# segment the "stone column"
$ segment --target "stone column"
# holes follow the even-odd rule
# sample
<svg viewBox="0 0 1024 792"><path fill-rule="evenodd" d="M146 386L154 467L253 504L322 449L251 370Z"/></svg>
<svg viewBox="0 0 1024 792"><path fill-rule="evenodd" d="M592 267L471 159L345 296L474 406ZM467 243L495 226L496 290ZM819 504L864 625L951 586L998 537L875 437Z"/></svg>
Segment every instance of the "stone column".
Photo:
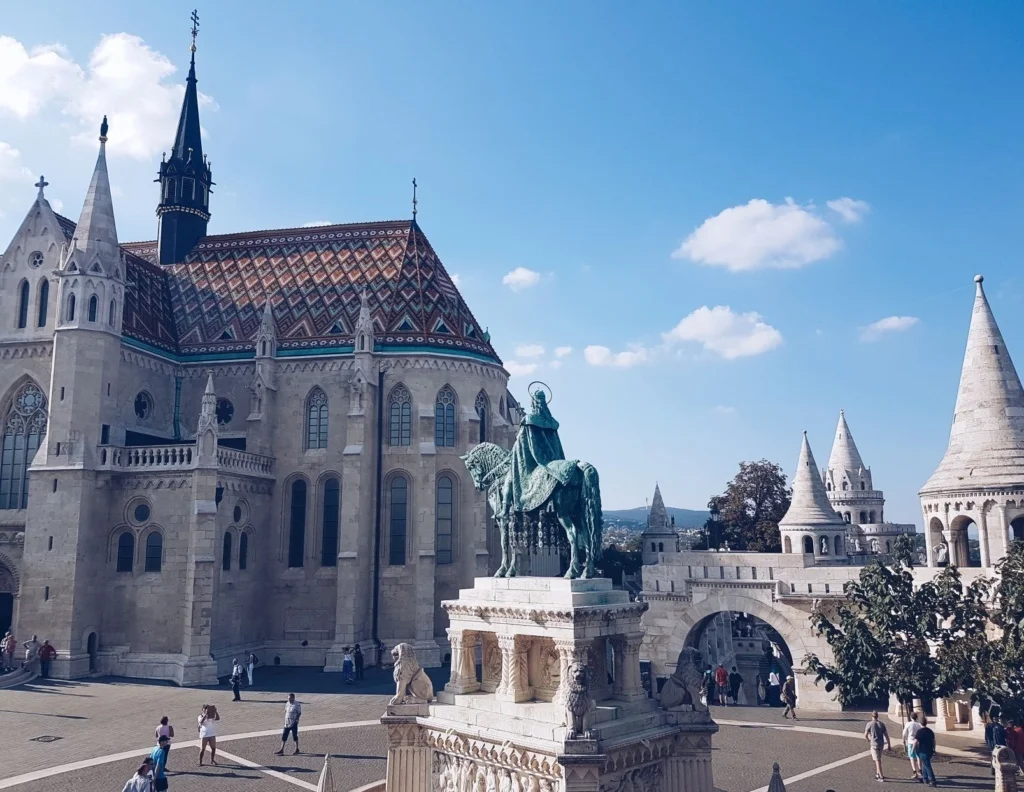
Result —
<svg viewBox="0 0 1024 792"><path fill-rule="evenodd" d="M482 679L480 685L481 691L495 694L502 679L502 653L495 634L491 633L480 633L482 652Z"/></svg>
<svg viewBox="0 0 1024 792"><path fill-rule="evenodd" d="M607 654L607 638L596 638L592 643L589 651L588 666L590 670L590 678L591 696L597 702L602 701L610 697L612 692L608 679Z"/></svg>
<svg viewBox="0 0 1024 792"><path fill-rule="evenodd" d="M574 663L588 665L590 640L585 639L581 640L569 639L567 640L554 640L555 646L559 654L560 677L558 689L553 699L553 703L560 704L564 702L569 676L569 666Z"/></svg>
<svg viewBox="0 0 1024 792"><path fill-rule="evenodd" d="M991 565L990 542L990 538L988 522L988 516L983 503L980 509L980 518L978 524L981 567L987 568Z"/></svg>
<svg viewBox="0 0 1024 792"><path fill-rule="evenodd" d="M639 662L639 655L644 633L638 632L612 638L615 655L615 672L614 697L628 701L635 701L646 697L646 693L642 687Z"/></svg>
<svg viewBox="0 0 1024 792"><path fill-rule="evenodd" d="M386 774L389 789L398 790L402 792L431 792L431 766L432 750L426 743L424 730L417 725L415 717L406 717L385 715L380 722L387 727L389 743Z"/></svg>
<svg viewBox="0 0 1024 792"><path fill-rule="evenodd" d="M601 789L600 778L602 766L606 760L605 756L599 754L587 756L581 755L560 755L556 758L563 769L563 777L562 792L597 792ZM680 786L680 789L689 789Z"/></svg>
<svg viewBox="0 0 1024 792"><path fill-rule="evenodd" d="M933 540L932 532L930 527L931 518L936 515L923 510L923 517L925 529L926 559L926 565L929 567L937 567L935 556L935 546Z"/></svg>
<svg viewBox="0 0 1024 792"><path fill-rule="evenodd" d="M444 690L454 694L461 694L474 692L480 689L480 682L476 679L475 656L475 649L479 635L475 632L448 628L447 632L451 648L451 678Z"/></svg>
<svg viewBox="0 0 1024 792"><path fill-rule="evenodd" d="M998 546L994 548L992 561L997 562L1005 555L1011 540L1009 522L1007 519L1007 506L1001 503L998 507L998 520L1000 541Z"/></svg>
<svg viewBox="0 0 1024 792"><path fill-rule="evenodd" d="M531 638L524 636L512 636L500 635L496 638L501 651L502 665L500 682L495 692L496 699L506 701L517 702L530 701L533 697L533 691L528 682L528 659L527 654Z"/></svg>

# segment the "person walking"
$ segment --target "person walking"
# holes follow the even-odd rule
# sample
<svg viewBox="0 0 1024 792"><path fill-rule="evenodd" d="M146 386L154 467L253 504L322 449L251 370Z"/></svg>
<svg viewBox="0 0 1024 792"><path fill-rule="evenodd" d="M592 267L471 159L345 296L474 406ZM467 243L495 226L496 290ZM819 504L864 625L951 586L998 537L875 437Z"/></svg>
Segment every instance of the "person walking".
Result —
<svg viewBox="0 0 1024 792"><path fill-rule="evenodd" d="M730 695L734 704L739 704L739 694L743 680L743 678L738 672L736 666L733 666L728 678L730 690Z"/></svg>
<svg viewBox="0 0 1024 792"><path fill-rule="evenodd" d="M998 712L992 716L991 731L991 738L993 755L991 761L991 770L993 775L997 775L998 769L994 753L999 747L1007 747L1007 731L1002 722L1001 716Z"/></svg>
<svg viewBox="0 0 1024 792"><path fill-rule="evenodd" d="M919 720L920 716L918 712L915 711L911 713L911 718L905 725L903 729L902 736L903 741L912 770L912 779L921 779L921 769L916 747L916 736L921 727Z"/></svg>
<svg viewBox="0 0 1024 792"><path fill-rule="evenodd" d="M254 683L254 670L259 661L255 653L249 652L247 655L245 668L246 670L248 681L248 686L252 687Z"/></svg>
<svg viewBox="0 0 1024 792"><path fill-rule="evenodd" d="M935 733L927 725L927 718L922 715L920 722L920 726L915 735L915 749L921 769L921 782L934 787L938 785L931 763L936 747Z"/></svg>
<svg viewBox="0 0 1024 792"><path fill-rule="evenodd" d="M722 664L720 663L715 670L714 675L718 703L724 706L728 705L728 673Z"/></svg>
<svg viewBox="0 0 1024 792"><path fill-rule="evenodd" d="M294 747L293 756L300 753L298 733L299 722L302 712L301 704L296 701L294 693L290 693L285 708L285 714L284 727L282 733L282 745L280 749L276 751L276 755L283 755L289 733L291 733L294 743Z"/></svg>
<svg viewBox="0 0 1024 792"><path fill-rule="evenodd" d="M885 724L879 720L879 711L873 711L871 720L867 724L864 731L865 738L869 743L871 756L875 764L875 779L880 782L885 781L882 765L882 755L884 750L891 750L891 742Z"/></svg>
<svg viewBox="0 0 1024 792"><path fill-rule="evenodd" d="M790 673L787 677L782 689L781 694L785 704L784 718L788 718L790 713L794 719L797 719L796 711L797 697L795 686L795 680Z"/></svg>
<svg viewBox="0 0 1024 792"><path fill-rule="evenodd" d="M153 792L153 783L150 777L150 762L144 761L132 776L128 779L121 792Z"/></svg>
<svg viewBox="0 0 1024 792"><path fill-rule="evenodd" d="M703 681L705 700L705 705L709 708L715 701L715 686L714 673L712 668L709 664L704 671Z"/></svg>
<svg viewBox="0 0 1024 792"><path fill-rule="evenodd" d="M756 677L756 685L757 705L762 706L767 704L766 697L767 693L762 675L758 674Z"/></svg>
<svg viewBox="0 0 1024 792"><path fill-rule="evenodd" d="M201 713L198 719L198 727L201 743L199 757L199 766L203 766L203 758L208 745L211 751L210 758L212 765L217 765L216 758L216 738L220 717L215 705L208 704L203 706Z"/></svg>
<svg viewBox="0 0 1024 792"><path fill-rule="evenodd" d="M0 643L0 654L2 654L0 665L0 669L4 672L9 672L15 670L15 664L14 657L17 645L16 637L9 629Z"/></svg>
<svg viewBox="0 0 1024 792"><path fill-rule="evenodd" d="M48 640L44 640L43 644L39 649L38 654L40 666L40 678L49 678L50 667L52 660L56 657L57 653L56 649L51 645Z"/></svg>
<svg viewBox="0 0 1024 792"><path fill-rule="evenodd" d="M161 737L167 737L168 741L168 753L169 755L170 744L175 735L173 727L169 722L169 718L165 715L161 719L158 726L155 729L154 735L158 742L158 744Z"/></svg>
<svg viewBox="0 0 1024 792"><path fill-rule="evenodd" d="M355 668L355 677L357 681L363 681L364 663L364 658L359 644L357 643L354 648L353 656Z"/></svg>
<svg viewBox="0 0 1024 792"><path fill-rule="evenodd" d="M166 774L166 767L170 746L169 738L163 735L158 738L157 746L151 751L153 787L154 792L165 792L168 788L168 782Z"/></svg>
<svg viewBox="0 0 1024 792"><path fill-rule="evenodd" d="M769 673L768 688L768 702L771 707L779 706L780 702L780 686L781 688L780 678L777 669L773 667Z"/></svg>
<svg viewBox="0 0 1024 792"><path fill-rule="evenodd" d="M354 662L350 647L344 647L343 662L343 666L342 670L343 674L343 681L347 684L352 684L354 681Z"/></svg>
<svg viewBox="0 0 1024 792"><path fill-rule="evenodd" d="M236 657L232 664L232 669L230 677L230 683L232 687L233 697L233 701L240 701L240 686L244 673L244 669Z"/></svg>

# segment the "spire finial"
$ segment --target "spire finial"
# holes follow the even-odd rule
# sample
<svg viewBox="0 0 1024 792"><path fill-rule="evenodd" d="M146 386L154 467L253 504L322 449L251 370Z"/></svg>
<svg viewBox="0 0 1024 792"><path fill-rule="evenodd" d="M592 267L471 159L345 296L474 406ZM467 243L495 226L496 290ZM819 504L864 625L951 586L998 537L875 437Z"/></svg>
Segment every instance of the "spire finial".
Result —
<svg viewBox="0 0 1024 792"><path fill-rule="evenodd" d="M38 189L38 199L43 201L44 197L44 190L49 184L45 179L44 175L41 175L38 182L34 184Z"/></svg>
<svg viewBox="0 0 1024 792"><path fill-rule="evenodd" d="M194 55L196 51L196 41L199 30L199 17L196 9L194 9L191 14L190 19L192 23L191 34L191 44L190 49L194 60Z"/></svg>
<svg viewBox="0 0 1024 792"><path fill-rule="evenodd" d="M107 140L107 135L109 127L108 122L107 116L105 114L101 123L99 141L104 144Z"/></svg>
<svg viewBox="0 0 1024 792"><path fill-rule="evenodd" d="M413 220L415 221L417 214L417 206L418 202L417 197L417 183L416 178L413 178L412 181L413 190L412 209Z"/></svg>

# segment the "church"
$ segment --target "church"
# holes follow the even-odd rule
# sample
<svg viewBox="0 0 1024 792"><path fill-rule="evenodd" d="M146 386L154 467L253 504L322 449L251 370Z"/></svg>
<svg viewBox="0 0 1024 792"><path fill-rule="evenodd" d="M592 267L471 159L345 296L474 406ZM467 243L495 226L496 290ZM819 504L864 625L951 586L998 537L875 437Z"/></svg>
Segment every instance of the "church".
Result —
<svg viewBox="0 0 1024 792"><path fill-rule="evenodd" d="M481 440L510 446L520 417L502 362L415 219L302 228L209 235L214 182L201 137L194 36L191 61L173 147L159 165L156 241L123 243L118 239L105 150L117 145L117 117L102 120L95 168L77 222L56 213L45 197L45 179L0 264L0 419L0 631L12 623L19 641L36 634L57 647L53 675L72 679L97 672L207 685L228 672L232 658L252 649L263 662L340 669L344 648L360 642L370 664L376 643L410 642L425 665L438 664L447 650L446 619L438 604L496 566L485 505L459 457Z"/></svg>

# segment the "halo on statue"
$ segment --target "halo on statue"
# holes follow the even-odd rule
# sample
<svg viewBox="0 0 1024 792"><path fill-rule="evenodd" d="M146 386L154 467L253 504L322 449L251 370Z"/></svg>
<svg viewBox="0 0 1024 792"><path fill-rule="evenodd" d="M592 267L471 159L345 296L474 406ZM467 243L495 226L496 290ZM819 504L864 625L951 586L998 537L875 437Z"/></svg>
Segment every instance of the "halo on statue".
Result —
<svg viewBox="0 0 1024 792"><path fill-rule="evenodd" d="M550 405L553 399L553 391L547 384L542 381L533 381L528 386L528 393L531 397L531 401L535 400L535 394L541 390L545 391L546 403ZM534 388L535 385L539 387Z"/></svg>

